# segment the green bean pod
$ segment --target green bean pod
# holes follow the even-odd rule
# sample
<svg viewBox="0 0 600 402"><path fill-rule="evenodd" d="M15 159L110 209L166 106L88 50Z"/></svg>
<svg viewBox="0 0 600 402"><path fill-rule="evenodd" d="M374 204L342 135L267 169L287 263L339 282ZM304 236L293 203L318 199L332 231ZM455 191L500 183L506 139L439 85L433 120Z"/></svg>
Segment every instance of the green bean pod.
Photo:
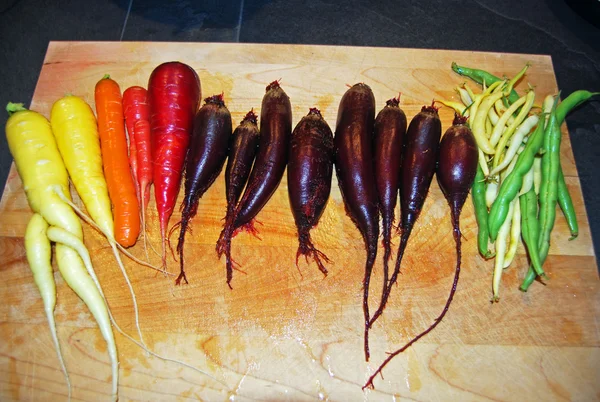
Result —
<svg viewBox="0 0 600 402"><path fill-rule="evenodd" d="M476 220L478 227L478 249L480 254L486 259L493 257L494 253L489 250L488 245L489 241L488 218L488 212L485 199L486 189L485 176L480 166L478 166L474 182L472 186L471 194L474 207Z"/></svg>
<svg viewBox="0 0 600 402"><path fill-rule="evenodd" d="M558 202L565 217L571 233L571 237L569 240L575 239L578 235L578 224L575 209L565 181L563 172L561 167L559 172L558 183ZM558 124L561 125L569 112L576 107L580 105L594 96L600 94L597 92L593 93L585 90L579 90L573 92L558 105L556 112Z"/></svg>
<svg viewBox="0 0 600 402"><path fill-rule="evenodd" d="M490 209L488 220L489 233L492 241L495 241L499 230L506 218L508 213L510 204L518 194L522 186L524 177L529 171L533 164L535 156L541 149L544 139L544 125L538 123L537 127L529 139L523 151L518 157L514 169L505 179L501 184L496 199ZM545 121L541 116L539 122Z"/></svg>
<svg viewBox="0 0 600 402"><path fill-rule="evenodd" d="M529 257L536 274L541 276L545 276L539 256L539 249L538 245L539 241L539 234L538 207L538 203L537 196L533 187L529 191L519 197L519 199L521 210L521 231L523 239L528 251Z"/></svg>
<svg viewBox="0 0 600 402"><path fill-rule="evenodd" d="M471 68L464 66L460 66L453 62L451 67L453 71L463 76L465 76L482 85L485 83L485 85L489 85L502 80L502 79L484 70ZM508 97L508 102L511 104L519 99L519 95L513 88Z"/></svg>
<svg viewBox="0 0 600 402"><path fill-rule="evenodd" d="M600 94L600 92L590 92L586 90L578 90L573 92L559 104L556 110L556 116L559 126L561 126L567 114L573 109L588 100L592 97Z"/></svg>
<svg viewBox="0 0 600 402"><path fill-rule="evenodd" d="M572 199L567 187L563 172L562 167L559 169L558 184L558 203L562 210L568 225L569 229L571 233L569 240L575 239L578 235L578 223L577 218Z"/></svg>
<svg viewBox="0 0 600 402"><path fill-rule="evenodd" d="M545 152L542 157L542 180L539 197L540 207L539 215L540 227L540 234L538 244L539 248L540 262L544 263L549 251L551 232L554 226L556 214L556 207L558 200L558 180L560 168L560 153L561 133L556 113L556 105L549 118L544 138L545 148ZM521 290L526 291L536 277L531 266L521 286Z"/></svg>

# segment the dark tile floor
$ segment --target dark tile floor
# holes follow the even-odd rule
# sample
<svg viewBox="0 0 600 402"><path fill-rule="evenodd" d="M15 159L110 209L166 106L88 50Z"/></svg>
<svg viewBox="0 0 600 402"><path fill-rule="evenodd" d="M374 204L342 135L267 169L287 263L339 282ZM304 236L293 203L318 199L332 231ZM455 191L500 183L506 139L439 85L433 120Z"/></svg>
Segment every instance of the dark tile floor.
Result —
<svg viewBox="0 0 600 402"><path fill-rule="evenodd" d="M88 1L65 0L60 2L45 0L0 0L0 106L12 101L30 102L48 42L54 40L217 41L221 42L294 43L453 49L548 54L552 56L559 86L566 94L581 88L600 91L600 30L578 14L563 1L555 0L462 0L403 2L394 0L346 1L259 0L191 1L92 0ZM594 173L594 166L600 159L600 102L593 102L572 113L567 120L590 221L596 250L600 250L600 184ZM4 136L0 136L0 184L4 184L11 161ZM4 125L7 116L0 114L0 125ZM593 13L589 11L583 14L593 20ZM592 6L599 2L593 0L585 0Z"/></svg>

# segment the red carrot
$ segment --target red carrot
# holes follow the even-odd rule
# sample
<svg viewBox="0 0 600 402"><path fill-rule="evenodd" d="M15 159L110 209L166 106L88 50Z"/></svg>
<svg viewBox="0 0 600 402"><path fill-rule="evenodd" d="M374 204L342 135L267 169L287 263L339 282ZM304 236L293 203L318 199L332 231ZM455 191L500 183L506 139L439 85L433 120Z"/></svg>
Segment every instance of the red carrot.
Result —
<svg viewBox="0 0 600 402"><path fill-rule="evenodd" d="M183 167L187 153L195 114L198 109L201 90L201 85L197 74L191 67L179 62L170 62L162 64L155 68L150 77L148 87L148 101L150 108L151 146L155 195L160 225L163 264L166 268L166 235L168 223L173 211L180 188Z"/></svg>
<svg viewBox="0 0 600 402"><path fill-rule="evenodd" d="M141 223L145 246L146 238L145 211L149 202L150 192L150 187L153 183L150 143L149 107L147 99L147 90L136 85L125 90L123 94L123 105L125 120L129 138L130 152L130 162L140 205L142 218Z"/></svg>

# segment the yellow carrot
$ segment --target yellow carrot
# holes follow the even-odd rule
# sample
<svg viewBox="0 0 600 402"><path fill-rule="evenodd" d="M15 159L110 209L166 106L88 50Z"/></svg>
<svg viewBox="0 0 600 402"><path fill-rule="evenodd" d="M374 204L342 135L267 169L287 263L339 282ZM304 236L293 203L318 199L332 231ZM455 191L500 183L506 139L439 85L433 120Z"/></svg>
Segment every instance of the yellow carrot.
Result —
<svg viewBox="0 0 600 402"><path fill-rule="evenodd" d="M58 194L60 192L68 200L68 175L56 145L48 119L37 113L24 109L21 105L9 104L6 109L12 114L6 123L6 132L7 140L31 208L36 213L51 227L57 227L79 239L83 237L80 221L70 207ZM108 306L93 283L91 277L87 274L77 253L68 246L57 245L56 254L59 270L66 282L87 305L97 322L108 347L113 372L112 395L113 399L117 400L118 378L118 365L116 345L109 320ZM43 235L33 235L44 224L33 221L29 238L44 252ZM35 264L41 263L43 256L33 254L35 250L29 249L28 260ZM49 269L36 264L32 268L33 272Z"/></svg>
<svg viewBox="0 0 600 402"><path fill-rule="evenodd" d="M49 225L40 214L35 213L30 220L27 227L25 237L25 246L27 259L30 267L33 274L34 280L40 292L55 348L58 356L60 366L64 374L68 389L68 398L71 399L71 383L62 354L60 344L58 338L54 316L54 311L56 304L56 289L51 262L51 244L46 234Z"/></svg>

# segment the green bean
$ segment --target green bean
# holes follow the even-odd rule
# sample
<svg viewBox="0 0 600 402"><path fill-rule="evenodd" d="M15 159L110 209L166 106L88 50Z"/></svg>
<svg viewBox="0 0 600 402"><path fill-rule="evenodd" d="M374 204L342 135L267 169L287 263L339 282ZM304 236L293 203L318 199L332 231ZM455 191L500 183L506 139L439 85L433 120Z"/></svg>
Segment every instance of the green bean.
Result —
<svg viewBox="0 0 600 402"><path fill-rule="evenodd" d="M536 275L545 276L540 259L538 244L539 240L538 204L537 195L533 186L529 191L519 197L519 199L521 210L522 236L528 252L530 260L534 268Z"/></svg>
<svg viewBox="0 0 600 402"><path fill-rule="evenodd" d="M561 125L564 120L566 116L571 110L580 105L594 96L600 94L600 92L591 92L584 90L578 90L573 92L558 105L556 112L556 116L559 126Z"/></svg>
<svg viewBox="0 0 600 402"><path fill-rule="evenodd" d="M578 225L577 218L571 197L566 184L562 169L561 167L559 171L558 182L558 203L562 210L566 220L571 233L569 240L575 239L578 235Z"/></svg>
<svg viewBox="0 0 600 402"><path fill-rule="evenodd" d="M524 177L529 171L533 164L535 156L541 149L544 139L544 125L539 123L536 129L527 142L525 148L517 158L516 164L513 170L500 185L496 199L490 209L490 213L488 219L488 223L491 241L495 241L499 230L505 220L508 213L510 203L514 200L521 188Z"/></svg>
<svg viewBox="0 0 600 402"><path fill-rule="evenodd" d="M550 235L555 223L557 199L558 197L558 179L560 168L560 153L561 133L556 113L556 105L549 118L544 138L544 147L546 152L542 156L542 180L539 197L540 207L539 215L540 227L540 232L538 244L539 248L540 262L543 264L548 254L550 243ZM535 274L531 266L520 288L526 292L535 278Z"/></svg>
<svg viewBox="0 0 600 402"><path fill-rule="evenodd" d="M488 216L488 212L485 198L486 186L484 173L479 165L478 167L471 193L475 212L475 215L478 227L478 245L479 253L486 259L493 257L494 253L489 250L488 245L489 239L488 222L487 224Z"/></svg>
<svg viewBox="0 0 600 402"><path fill-rule="evenodd" d="M563 172L561 167L559 171L558 184L558 202L565 217L571 233L571 237L569 240L575 239L578 235L578 225L576 213L574 209L573 203L566 184ZM593 93L585 90L579 90L572 93L558 106L556 111L558 124L561 125L569 112L573 109L589 99L593 96L600 94L597 92Z"/></svg>
<svg viewBox="0 0 600 402"><path fill-rule="evenodd" d="M461 75L465 76L482 85L489 85L502 80L501 78L497 77L490 73L486 71L478 69L475 69L463 66L459 66L454 61L452 64L452 70ZM512 89L508 98L508 102L512 104L514 102L520 98L516 91Z"/></svg>
<svg viewBox="0 0 600 402"><path fill-rule="evenodd" d="M533 183L536 194L539 194L540 189L541 185L541 155L536 155L533 165L533 175L534 173Z"/></svg>

